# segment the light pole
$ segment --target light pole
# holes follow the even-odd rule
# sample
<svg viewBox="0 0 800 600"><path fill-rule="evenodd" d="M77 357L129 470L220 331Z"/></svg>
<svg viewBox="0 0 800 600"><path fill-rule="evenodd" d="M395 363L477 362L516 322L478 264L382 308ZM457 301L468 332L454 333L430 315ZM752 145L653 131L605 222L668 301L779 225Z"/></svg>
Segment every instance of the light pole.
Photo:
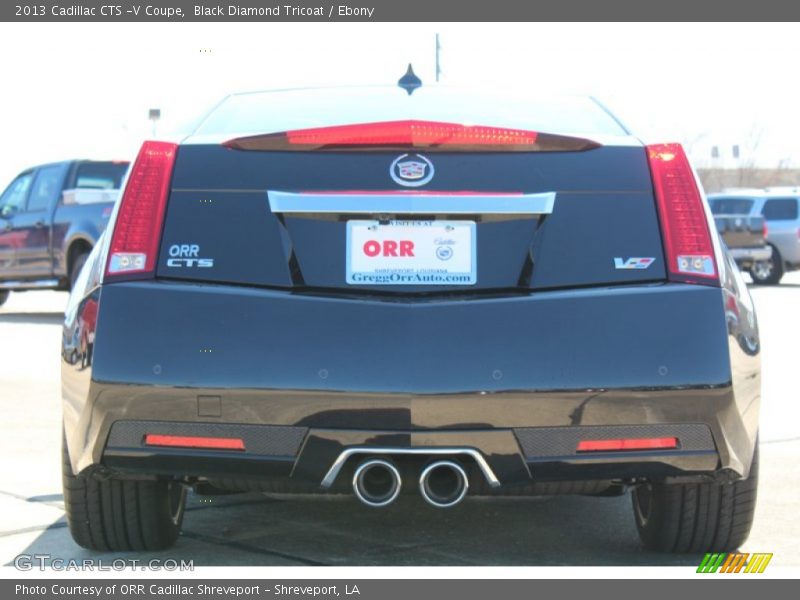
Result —
<svg viewBox="0 0 800 600"><path fill-rule="evenodd" d="M149 114L148 118L152 123L152 137L155 138L156 136L156 122L160 119L161 115L161 110L157 108L149 108Z"/></svg>
<svg viewBox="0 0 800 600"><path fill-rule="evenodd" d="M439 39L439 35L437 32L435 35L435 81L438 83L440 79L441 70L440 65L440 53L441 47Z"/></svg>

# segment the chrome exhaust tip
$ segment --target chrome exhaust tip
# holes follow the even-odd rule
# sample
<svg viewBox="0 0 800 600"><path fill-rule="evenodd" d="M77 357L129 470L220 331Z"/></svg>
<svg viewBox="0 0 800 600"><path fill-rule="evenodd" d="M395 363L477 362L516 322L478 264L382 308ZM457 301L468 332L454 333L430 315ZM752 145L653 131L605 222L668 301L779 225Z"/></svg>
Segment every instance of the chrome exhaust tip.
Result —
<svg viewBox="0 0 800 600"><path fill-rule="evenodd" d="M398 469L390 462L383 459L369 459L360 464L354 474L352 485L356 497L364 504L371 507L384 507L395 501L399 494L402 486L401 478Z"/></svg>
<svg viewBox="0 0 800 600"><path fill-rule="evenodd" d="M459 504L465 497L469 487L467 475L463 468L456 462L445 460L431 463L421 473L419 483L421 493L426 502L437 508L448 508Z"/></svg>

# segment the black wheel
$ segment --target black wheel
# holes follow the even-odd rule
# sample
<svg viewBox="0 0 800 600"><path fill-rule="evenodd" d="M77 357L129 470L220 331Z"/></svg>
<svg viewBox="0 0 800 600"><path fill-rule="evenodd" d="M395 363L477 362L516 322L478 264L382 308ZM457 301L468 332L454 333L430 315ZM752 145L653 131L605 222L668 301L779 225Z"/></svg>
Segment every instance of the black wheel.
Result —
<svg viewBox="0 0 800 600"><path fill-rule="evenodd" d="M112 479L97 479L91 476L75 476L72 471L65 440L62 444L62 464L64 505L70 531L74 541L85 548L101 551L152 551L166 549L175 543L179 535L185 507L186 488L177 482L153 481L135 481Z"/></svg>
<svg viewBox="0 0 800 600"><path fill-rule="evenodd" d="M69 276L70 290L74 288L76 282L82 268L89 256L89 252L82 252L75 257L70 268Z"/></svg>
<svg viewBox="0 0 800 600"><path fill-rule="evenodd" d="M640 538L647 549L661 552L688 553L722 552L735 550L747 539L752 525L756 502L758 478L758 449L756 445L749 478L731 483L665 484L641 485L634 489L632 496L635 519Z"/></svg>
<svg viewBox="0 0 800 600"><path fill-rule="evenodd" d="M772 257L767 261L760 261L755 263L750 269L750 275L755 283L761 285L774 285L778 284L783 276L784 272L783 260L777 248L772 245Z"/></svg>
<svg viewBox="0 0 800 600"><path fill-rule="evenodd" d="M0 290L0 306L2 306L8 299L10 294L10 290Z"/></svg>

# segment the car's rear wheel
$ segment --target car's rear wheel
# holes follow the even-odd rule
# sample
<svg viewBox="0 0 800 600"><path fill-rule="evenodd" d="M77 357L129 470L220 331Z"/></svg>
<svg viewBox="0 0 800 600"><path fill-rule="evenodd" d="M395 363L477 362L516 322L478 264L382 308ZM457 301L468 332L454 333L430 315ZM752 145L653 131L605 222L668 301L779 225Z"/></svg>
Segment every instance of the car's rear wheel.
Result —
<svg viewBox="0 0 800 600"><path fill-rule="evenodd" d="M153 551L168 548L175 543L179 535L184 512L186 488L177 482L155 481L135 481L110 478L101 480L92 476L77 476L73 474L65 440L62 444L62 466L65 512L72 537L80 545L89 549L101 551Z"/></svg>
<svg viewBox="0 0 800 600"><path fill-rule="evenodd" d="M772 246L772 255L770 259L766 261L757 261L750 269L750 274L755 284L762 285L775 285L779 283L784 274L783 261L778 249Z"/></svg>
<svg viewBox="0 0 800 600"><path fill-rule="evenodd" d="M2 306L7 300L10 294L10 291L6 290L0 290L0 306Z"/></svg>
<svg viewBox="0 0 800 600"><path fill-rule="evenodd" d="M69 277L70 291L75 287L75 284L80 273L82 268L87 260L89 256L89 252L82 252L73 259L70 269Z"/></svg>
<svg viewBox="0 0 800 600"><path fill-rule="evenodd" d="M662 552L687 553L720 552L736 550L747 538L752 524L756 502L758 478L758 450L757 445L748 479L727 483L675 484L649 484L637 486L632 494L635 519L641 540L647 549Z"/></svg>

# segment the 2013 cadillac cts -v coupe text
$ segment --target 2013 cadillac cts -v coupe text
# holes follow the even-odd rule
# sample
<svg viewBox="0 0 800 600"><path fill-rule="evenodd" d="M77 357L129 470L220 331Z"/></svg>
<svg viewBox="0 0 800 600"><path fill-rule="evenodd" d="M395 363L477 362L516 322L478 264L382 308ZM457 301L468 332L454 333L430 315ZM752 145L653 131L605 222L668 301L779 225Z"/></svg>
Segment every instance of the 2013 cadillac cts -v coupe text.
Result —
<svg viewBox="0 0 800 600"><path fill-rule="evenodd" d="M415 490L433 507L453 507L469 495L620 494L632 491L634 516L645 547L664 551L693 552L734 549L747 538L755 506L760 389L759 340L753 306L739 272L719 242L702 190L680 144L644 145L592 98L510 96L425 86L414 90L397 87L285 91L231 95L179 143L146 141L134 163L104 239L93 251L70 299L63 335L64 479L66 508L72 536L82 546L103 550L158 549L175 543L182 523L186 489L354 494L362 503L379 508Z"/></svg>

